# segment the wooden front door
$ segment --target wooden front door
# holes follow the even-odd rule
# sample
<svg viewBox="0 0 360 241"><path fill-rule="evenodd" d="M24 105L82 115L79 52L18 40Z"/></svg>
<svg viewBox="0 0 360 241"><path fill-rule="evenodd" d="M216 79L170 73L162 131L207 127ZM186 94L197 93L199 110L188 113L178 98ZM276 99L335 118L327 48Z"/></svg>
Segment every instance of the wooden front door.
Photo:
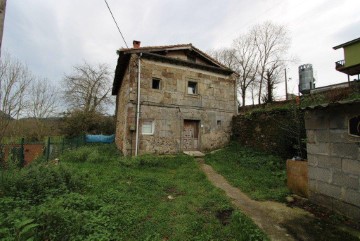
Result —
<svg viewBox="0 0 360 241"><path fill-rule="evenodd" d="M199 144L199 121L193 120L184 120L183 133L183 150L198 150Z"/></svg>

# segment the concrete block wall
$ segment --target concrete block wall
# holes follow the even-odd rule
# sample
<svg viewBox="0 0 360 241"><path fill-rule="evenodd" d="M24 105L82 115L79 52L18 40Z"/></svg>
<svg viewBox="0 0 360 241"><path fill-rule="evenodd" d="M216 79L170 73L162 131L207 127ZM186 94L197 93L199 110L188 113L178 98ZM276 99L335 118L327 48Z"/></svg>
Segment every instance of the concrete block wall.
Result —
<svg viewBox="0 0 360 241"><path fill-rule="evenodd" d="M309 183L309 198L313 201L350 217L360 220L360 138L348 135L348 119L360 114L360 104L353 103L334 106L329 106L325 108L308 110L305 116L305 123L307 134L308 167Z"/></svg>

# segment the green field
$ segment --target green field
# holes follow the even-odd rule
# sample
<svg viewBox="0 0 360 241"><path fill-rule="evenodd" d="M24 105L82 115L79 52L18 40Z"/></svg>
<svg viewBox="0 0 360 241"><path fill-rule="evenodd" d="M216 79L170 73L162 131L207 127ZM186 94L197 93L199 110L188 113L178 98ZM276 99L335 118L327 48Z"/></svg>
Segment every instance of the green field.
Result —
<svg viewBox="0 0 360 241"><path fill-rule="evenodd" d="M193 158L184 155L159 157L151 156L144 156L137 158L126 158L119 155L114 146L86 146L64 154L60 159L60 164L39 162L22 169L2 170L0 180L0 240L7 240L56 240L267 240L266 236L245 216L234 208L222 192L212 186L201 171Z"/></svg>
<svg viewBox="0 0 360 241"><path fill-rule="evenodd" d="M239 188L253 199L258 200L267 200L284 201L289 192L286 185L286 167L285 160L283 160L279 157L256 151L249 148L243 147L236 143L232 143L227 147L214 153L206 155L205 159L206 163L210 165L218 172L222 175L233 185Z"/></svg>

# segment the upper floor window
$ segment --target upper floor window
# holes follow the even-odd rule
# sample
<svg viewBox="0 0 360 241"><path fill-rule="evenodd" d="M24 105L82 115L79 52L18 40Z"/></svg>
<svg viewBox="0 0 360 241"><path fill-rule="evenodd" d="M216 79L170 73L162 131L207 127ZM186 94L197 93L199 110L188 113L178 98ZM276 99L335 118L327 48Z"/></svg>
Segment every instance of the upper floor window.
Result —
<svg viewBox="0 0 360 241"><path fill-rule="evenodd" d="M161 88L160 83L160 79L154 78L152 80L152 89L158 89L159 90Z"/></svg>
<svg viewBox="0 0 360 241"><path fill-rule="evenodd" d="M198 94L198 91L197 82L190 81L188 82L187 93L190 94Z"/></svg>

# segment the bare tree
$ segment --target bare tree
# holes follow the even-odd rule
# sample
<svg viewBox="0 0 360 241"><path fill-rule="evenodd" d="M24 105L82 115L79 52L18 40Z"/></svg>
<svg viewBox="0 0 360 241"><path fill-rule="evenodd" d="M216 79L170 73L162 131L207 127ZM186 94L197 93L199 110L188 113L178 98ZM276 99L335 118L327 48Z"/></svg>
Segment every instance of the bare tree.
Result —
<svg viewBox="0 0 360 241"><path fill-rule="evenodd" d="M27 66L23 64L19 61L11 58L10 54L6 53L0 62L0 143L9 124L12 119L17 119L24 113L26 106L27 102L26 100L27 96L27 92L29 85L34 79Z"/></svg>
<svg viewBox="0 0 360 241"><path fill-rule="evenodd" d="M67 75L64 77L65 91L65 99L72 109L77 109L83 111L87 113L96 112L100 112L104 110L106 104L111 103L110 93L111 89L111 84L109 68L106 64L100 64L96 66L93 66L85 62L83 65L74 66L74 71L71 75Z"/></svg>
<svg viewBox="0 0 360 241"><path fill-rule="evenodd" d="M235 56L235 50L232 48L221 48L223 49L212 50L208 51L208 54L224 66L236 71L237 68Z"/></svg>
<svg viewBox="0 0 360 241"><path fill-rule="evenodd" d="M55 114L57 109L58 105L59 98L54 86L46 79L40 79L38 78L31 83L28 104L27 108L28 116L35 120L36 128L36 135L38 140L41 140L44 136L46 132L46 128L49 126L45 122L45 118L50 117Z"/></svg>
<svg viewBox="0 0 360 241"><path fill-rule="evenodd" d="M242 105L245 106L246 102L246 95L248 88L255 80L257 71L259 64L258 54L256 50L257 50L252 39L251 35L245 34L240 36L233 41L234 57L236 61L236 69L239 75L238 84L239 91L242 98Z"/></svg>
<svg viewBox="0 0 360 241"><path fill-rule="evenodd" d="M286 58L287 52L290 46L290 39L286 28L282 25L277 25L269 21L262 24L254 26L250 31L251 38L252 38L257 49L259 56L259 62L258 75L259 87L258 102L260 105L264 80L269 79L267 80L274 79L274 75L271 79L266 75L273 71L274 66L279 66L287 61ZM268 89L268 94L272 94L273 86L270 92Z"/></svg>

